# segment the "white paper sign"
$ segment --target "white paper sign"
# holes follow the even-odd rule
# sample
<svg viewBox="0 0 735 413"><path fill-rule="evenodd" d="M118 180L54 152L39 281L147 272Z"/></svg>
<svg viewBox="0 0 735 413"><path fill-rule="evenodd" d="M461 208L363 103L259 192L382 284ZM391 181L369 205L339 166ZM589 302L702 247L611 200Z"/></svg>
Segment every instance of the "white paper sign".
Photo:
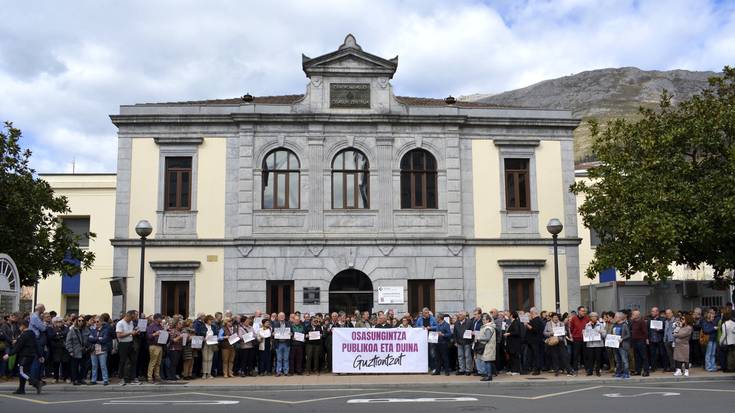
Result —
<svg viewBox="0 0 735 413"><path fill-rule="evenodd" d="M566 336L566 330L564 326L560 326L562 327L553 327L553 335L557 337L562 337Z"/></svg>
<svg viewBox="0 0 735 413"><path fill-rule="evenodd" d="M663 322L660 320L652 320L651 319L650 324L651 329L660 330L664 329L663 328Z"/></svg>
<svg viewBox="0 0 735 413"><path fill-rule="evenodd" d="M333 369L334 373L359 373L363 374L380 373L425 373L428 369L428 351L427 334L423 328L372 329L360 328L356 329L336 328L333 331L333 345L332 349Z"/></svg>
<svg viewBox="0 0 735 413"><path fill-rule="evenodd" d="M291 334L290 330L286 329L276 329L275 332L275 339L278 340L287 340L291 338Z"/></svg>
<svg viewBox="0 0 735 413"><path fill-rule="evenodd" d="M218 340L217 336L213 335L210 335L206 337L206 344L210 345L214 345L218 344Z"/></svg>
<svg viewBox="0 0 735 413"><path fill-rule="evenodd" d="M428 335L428 343L438 343L439 337L439 333L437 332L429 332Z"/></svg>
<svg viewBox="0 0 735 413"><path fill-rule="evenodd" d="M247 343L254 340L255 338L253 333L245 333L242 337L243 343Z"/></svg>
<svg viewBox="0 0 735 413"><path fill-rule="evenodd" d="M167 343L169 338L169 334L168 332L164 330L160 330L157 342L157 344L159 344L163 345Z"/></svg>
<svg viewBox="0 0 735 413"><path fill-rule="evenodd" d="M404 304L404 291L403 287L399 286L392 287L388 286L383 286L378 288L378 304Z"/></svg>
<svg viewBox="0 0 735 413"><path fill-rule="evenodd" d="M519 318L521 323L528 323L529 321L529 316L527 315L521 315Z"/></svg>
<svg viewBox="0 0 735 413"><path fill-rule="evenodd" d="M473 337L473 331L471 330L465 330L465 332L463 334L463 339L472 339Z"/></svg>
<svg viewBox="0 0 735 413"><path fill-rule="evenodd" d="M619 348L621 336L617 335L612 335L610 334L606 336L605 342L605 346L611 348Z"/></svg>
<svg viewBox="0 0 735 413"><path fill-rule="evenodd" d="M181 335L182 341L181 339L182 346L186 346L188 338L188 334L186 333L182 333Z"/></svg>
<svg viewBox="0 0 735 413"><path fill-rule="evenodd" d="M194 349L200 349L204 346L203 345L204 338L200 336L195 336L191 337L191 348Z"/></svg>
<svg viewBox="0 0 735 413"><path fill-rule="evenodd" d="M507 323L504 321L502 321L501 330L504 331L507 329Z"/></svg>
<svg viewBox="0 0 735 413"><path fill-rule="evenodd" d="M264 317L258 317L253 319L253 327L255 331L259 330L262 324L263 318Z"/></svg>
<svg viewBox="0 0 735 413"><path fill-rule="evenodd" d="M584 331L583 329L583 341L586 342L597 341L601 341L601 334L596 330L589 329L585 329Z"/></svg>
<svg viewBox="0 0 735 413"><path fill-rule="evenodd" d="M147 328L148 323L147 319L139 319L138 322L137 327L136 329L140 332L145 332Z"/></svg>
<svg viewBox="0 0 735 413"><path fill-rule="evenodd" d="M236 335L231 335L228 337L228 341L231 346L240 340L240 337Z"/></svg>
<svg viewBox="0 0 735 413"><path fill-rule="evenodd" d="M260 330L259 335L264 338L268 338L271 337L271 330L269 329L265 330Z"/></svg>
<svg viewBox="0 0 735 413"><path fill-rule="evenodd" d="M319 340L321 337L321 332L319 331L310 331L308 336L309 340Z"/></svg>
<svg viewBox="0 0 735 413"><path fill-rule="evenodd" d="M304 342L305 338L305 336L303 333L295 332L294 333L294 340L300 342Z"/></svg>

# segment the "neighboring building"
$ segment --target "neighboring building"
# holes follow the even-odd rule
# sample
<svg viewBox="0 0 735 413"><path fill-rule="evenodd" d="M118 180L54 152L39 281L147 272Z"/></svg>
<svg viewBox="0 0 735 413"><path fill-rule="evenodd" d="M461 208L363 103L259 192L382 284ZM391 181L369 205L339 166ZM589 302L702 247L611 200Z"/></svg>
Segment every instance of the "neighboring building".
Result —
<svg viewBox="0 0 735 413"><path fill-rule="evenodd" d="M146 244L144 312L182 313L188 315L230 309L236 312L299 310L309 312L393 309L416 312L424 306L441 311L494 307L502 308L555 307L552 241L544 226L551 217L560 218L566 226L560 237L561 308L573 308L581 301L575 196L566 190L574 180L572 131L578 124L569 111L509 108L443 99L395 97L390 82L397 68L397 58L386 59L364 52L350 34L336 51L314 58L303 57L302 67L309 81L305 94L122 106L112 120L118 128L118 158L113 237L97 236L97 243L110 238L114 251L113 278L114 300L107 289L86 304L86 272L81 275L80 311L118 311L139 306L140 241L133 228L140 219L150 220L154 229ZM98 211L110 215L112 207Z"/></svg>
<svg viewBox="0 0 735 413"><path fill-rule="evenodd" d="M621 278L616 270L612 268L602 272L594 280L585 276L586 270L593 258L595 249L600 241L595 231L585 227L581 217L578 218L578 229L582 242L579 248L580 260L580 279L582 303L597 311L603 310L633 308L646 309L654 306L677 309L688 310L698 306L722 306L733 299L729 290L714 289L712 285L714 271L709 265L693 270L684 265L670 265L674 277L669 281L650 284L644 280L644 273L634 274L628 281ZM577 165L574 178L577 182L589 180L587 170L597 164L593 162ZM577 205L582 205L585 199L584 195L580 193L577 197Z"/></svg>
<svg viewBox="0 0 735 413"><path fill-rule="evenodd" d="M46 305L47 309L56 311L61 314L74 313L98 313L112 311L112 296L109 282L112 277L112 248L109 240L113 238L116 188L116 174L39 174L39 177L47 181L58 195L66 196L71 213L62 217L66 225L78 236L92 232L97 236L93 239L83 237L79 245L96 253L93 268L78 274L52 276L38 283L37 301Z"/></svg>

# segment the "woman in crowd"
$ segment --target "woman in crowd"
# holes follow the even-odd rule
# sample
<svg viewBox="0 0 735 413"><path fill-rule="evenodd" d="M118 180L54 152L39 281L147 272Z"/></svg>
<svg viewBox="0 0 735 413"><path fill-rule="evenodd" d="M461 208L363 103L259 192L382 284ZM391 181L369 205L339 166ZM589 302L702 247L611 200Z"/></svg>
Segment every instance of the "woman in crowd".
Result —
<svg viewBox="0 0 735 413"><path fill-rule="evenodd" d="M493 373L493 365L496 359L496 329L492 318L489 314L485 313L481 315L482 326L476 339L478 350L482 349L482 351L477 351L485 365L485 370L486 374L480 381L492 381Z"/></svg>
<svg viewBox="0 0 735 413"><path fill-rule="evenodd" d="M544 331L545 341L551 360L551 364L556 376L560 375L560 371L565 371L568 376L572 376L572 370L569 364L569 359L567 350L566 339L569 335L568 327L561 321L557 313L551 313L550 319L546 324Z"/></svg>
<svg viewBox="0 0 735 413"><path fill-rule="evenodd" d="M272 368L271 369L272 351L272 336L271 321L268 319L264 319L261 324L260 328L257 333L258 348L260 352L260 357L258 361L258 371L260 376L270 375Z"/></svg>
<svg viewBox="0 0 735 413"><path fill-rule="evenodd" d="M722 318L720 322L720 326L719 343L722 354L721 361L721 365L723 372L730 372L735 371L735 314L728 310L722 312Z"/></svg>
<svg viewBox="0 0 735 413"><path fill-rule="evenodd" d="M172 328L169 329L169 340L167 346L167 358L168 362L166 376L168 380L177 381L177 376L176 372L180 361L182 357L183 349L182 338L183 330L183 322L174 320L171 321Z"/></svg>
<svg viewBox="0 0 735 413"><path fill-rule="evenodd" d="M109 323L111 318L108 314L104 313L92 321L94 324L90 328L88 339L89 344L92 348L90 356L92 369L90 385L97 385L98 369L101 371L102 379L105 386L109 385L109 377L107 363L108 356L112 349L112 328Z"/></svg>
<svg viewBox="0 0 735 413"><path fill-rule="evenodd" d="M509 375L516 375L520 374L520 366L522 346L521 327L518 314L515 310L510 313L511 321L506 333L504 335L506 339L506 347L509 353L511 369Z"/></svg>
<svg viewBox="0 0 735 413"><path fill-rule="evenodd" d="M615 377L617 378L630 379L629 362L630 341L631 337L630 330L625 314L621 312L617 312L615 315L614 323L612 330L612 334L619 337L619 345L615 354L616 358L616 372Z"/></svg>
<svg viewBox="0 0 735 413"><path fill-rule="evenodd" d="M49 347L49 365L56 383L68 380L70 371L69 366L69 353L66 349L66 338L68 334L68 329L64 323L63 317L54 317L52 320L52 328L47 328L46 332L47 336L47 343Z"/></svg>
<svg viewBox="0 0 735 413"><path fill-rule="evenodd" d="M717 324L715 318L715 309L709 309L706 313L702 325L702 337L705 341L705 361L704 366L706 371L711 372L716 372L717 370L716 362L717 342Z"/></svg>
<svg viewBox="0 0 735 413"><path fill-rule="evenodd" d="M676 370L673 376L681 376L682 374L687 377L689 376L689 372L690 350L689 343L693 330L692 324L694 319L689 315L683 315L679 317L679 321L674 328L674 338L675 338L673 354L674 360L676 364Z"/></svg>
<svg viewBox="0 0 735 413"><path fill-rule="evenodd" d="M193 325L192 319L184 321L181 335L182 351L182 378L185 380L190 380L192 379L194 360L194 352L191 346L191 339L195 334L192 324Z"/></svg>
<svg viewBox="0 0 735 413"><path fill-rule="evenodd" d="M253 323L253 319L249 317L243 317L241 322L238 326L238 333L242 340L238 343L239 363L239 369L240 377L251 376L255 368L255 358L256 354L255 347L257 343L255 339L255 332L252 323Z"/></svg>
<svg viewBox="0 0 735 413"><path fill-rule="evenodd" d="M217 349L218 345L216 341L217 333L216 329L212 324L214 317L208 314L204 319L204 331L205 329L204 341L201 352L202 356L202 379L212 379L212 366L214 353ZM215 340L212 340L211 337L215 337Z"/></svg>
<svg viewBox="0 0 735 413"><path fill-rule="evenodd" d="M218 339L222 355L223 375L226 378L234 377L233 372L235 353L235 349L233 345L230 341L231 336L239 337L236 330L233 326L232 318L225 318L222 327L218 333ZM233 344L236 346L241 343L238 341Z"/></svg>
<svg viewBox="0 0 735 413"><path fill-rule="evenodd" d="M601 375L602 361L602 353L604 349L604 340L606 335L605 324L599 320L598 313L592 311L589 315L590 321L586 324L583 335L587 337L600 338L599 340L586 340L585 345L585 364L587 376L592 376L593 372L599 377Z"/></svg>
<svg viewBox="0 0 735 413"><path fill-rule="evenodd" d="M87 355L88 349L88 335L84 334L85 323L83 317L77 317L72 326L69 330L66 337L65 346L71 358L71 380L74 385L82 385L87 383L84 380L85 376L84 359Z"/></svg>

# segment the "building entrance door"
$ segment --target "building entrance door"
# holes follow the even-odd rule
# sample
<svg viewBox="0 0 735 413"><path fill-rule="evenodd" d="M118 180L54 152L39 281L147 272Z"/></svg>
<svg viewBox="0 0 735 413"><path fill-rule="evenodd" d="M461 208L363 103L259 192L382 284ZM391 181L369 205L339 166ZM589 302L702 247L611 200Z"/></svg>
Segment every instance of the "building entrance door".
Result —
<svg viewBox="0 0 735 413"><path fill-rule="evenodd" d="M373 304L373 288L372 283L369 277L361 271L351 269L340 272L332 279L329 289L329 313L343 311L350 314L356 311L365 311L372 312Z"/></svg>

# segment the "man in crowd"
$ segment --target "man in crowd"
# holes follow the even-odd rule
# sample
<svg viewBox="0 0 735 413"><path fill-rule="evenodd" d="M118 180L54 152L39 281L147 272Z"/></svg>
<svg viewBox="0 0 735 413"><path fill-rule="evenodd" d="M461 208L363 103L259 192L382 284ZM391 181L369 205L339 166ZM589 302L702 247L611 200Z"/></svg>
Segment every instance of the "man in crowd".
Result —
<svg viewBox="0 0 735 413"><path fill-rule="evenodd" d="M153 321L147 326L146 337L148 343L149 355L149 363L147 373L147 380L151 383L155 383L156 379L160 380L160 370L163 351L163 345L157 343L163 327L161 323L162 318L162 314L155 314L153 317Z"/></svg>
<svg viewBox="0 0 735 413"><path fill-rule="evenodd" d="M138 336L138 332L135 328L133 321L136 316L137 312L132 309L125 314L124 318L117 323L116 328L116 334L118 341L119 365L119 372L118 376L121 378L121 384L125 385L133 383L134 377L133 377L137 359L133 345L133 339ZM134 381L137 383L137 379Z"/></svg>
<svg viewBox="0 0 735 413"><path fill-rule="evenodd" d="M441 313L437 314L437 318L435 330L438 334L438 341L435 345L435 368L434 375L439 375L443 369L445 376L450 376L449 353L449 343L452 337L450 325L445 321L446 315Z"/></svg>
<svg viewBox="0 0 735 413"><path fill-rule="evenodd" d="M277 320L273 322L274 339L276 352L276 363L275 376L288 375L289 373L289 356L291 344L291 324L286 319L285 313L281 312L277 314Z"/></svg>
<svg viewBox="0 0 735 413"><path fill-rule="evenodd" d="M572 370L576 373L579 367L579 364L583 362L584 343L583 338L583 331L589 320L587 316L587 309L583 306L579 306L577 309L577 314L570 317L569 326L570 334L572 338L572 351L571 364Z"/></svg>
<svg viewBox="0 0 735 413"><path fill-rule="evenodd" d="M673 312L670 308L665 310L664 332L663 339L666 352L667 362L669 369L673 371L673 367L675 366L673 355L674 349L674 332L676 320L675 320Z"/></svg>
<svg viewBox="0 0 735 413"><path fill-rule="evenodd" d="M664 371L669 371L668 359L663 339L664 333L664 318L660 316L659 307L652 307L648 324L649 346L651 358L650 363L651 367L650 371L655 372L659 364Z"/></svg>
<svg viewBox="0 0 735 413"><path fill-rule="evenodd" d="M473 337L477 337L482 326L482 310L480 307L476 307L473 312L473 319L471 320L473 333ZM480 357L475 357L476 375L481 376L486 376L486 365L484 361L482 361Z"/></svg>
<svg viewBox="0 0 735 413"><path fill-rule="evenodd" d="M634 375L641 375L645 377L649 376L649 366L647 354L647 345L649 341L648 330L648 325L642 318L639 310L632 310L631 317L631 332L632 344L635 356L635 370Z"/></svg>
<svg viewBox="0 0 735 413"><path fill-rule="evenodd" d="M454 325L454 341L457 348L457 375L471 375L473 367L472 345L474 336L473 333L472 326L464 311L460 311L457 316L457 320Z"/></svg>
<svg viewBox="0 0 735 413"><path fill-rule="evenodd" d="M545 327L545 322L540 317L536 307L532 307L529 311L529 322L525 324L526 332L526 339L532 353L533 359L533 370L532 375L539 375L544 366L543 356L544 350L543 342L544 338L543 334Z"/></svg>

